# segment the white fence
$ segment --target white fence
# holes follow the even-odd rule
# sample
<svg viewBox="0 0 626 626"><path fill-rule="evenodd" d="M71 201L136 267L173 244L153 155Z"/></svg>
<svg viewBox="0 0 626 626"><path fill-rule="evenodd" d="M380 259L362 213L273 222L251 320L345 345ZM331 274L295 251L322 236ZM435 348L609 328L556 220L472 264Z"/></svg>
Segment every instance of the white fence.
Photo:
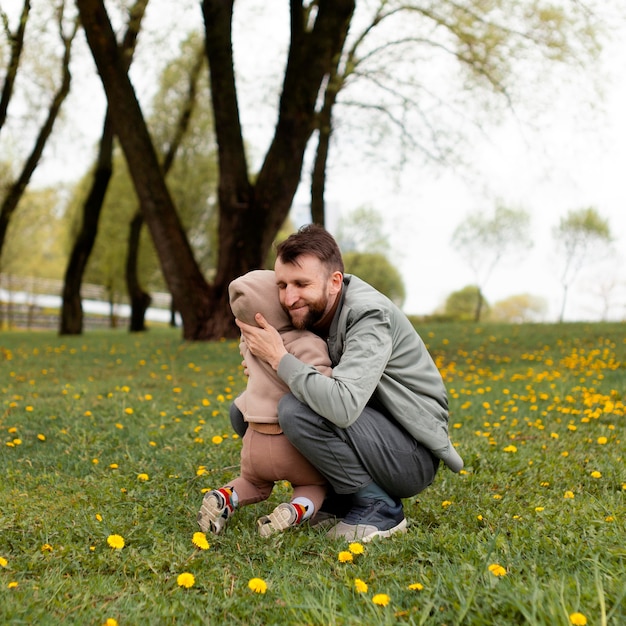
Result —
<svg viewBox="0 0 626 626"><path fill-rule="evenodd" d="M33 277L23 277L0 274L0 328L57 328L59 324L59 315L62 303L61 298L63 287L63 281ZM111 303L108 291L104 286L84 283L81 287L82 304L84 315L84 324L86 328L120 326L125 324L130 316L130 308L126 295L119 301ZM152 300L151 306L146 313L146 320L168 323L170 318L171 297L169 293L151 293Z"/></svg>

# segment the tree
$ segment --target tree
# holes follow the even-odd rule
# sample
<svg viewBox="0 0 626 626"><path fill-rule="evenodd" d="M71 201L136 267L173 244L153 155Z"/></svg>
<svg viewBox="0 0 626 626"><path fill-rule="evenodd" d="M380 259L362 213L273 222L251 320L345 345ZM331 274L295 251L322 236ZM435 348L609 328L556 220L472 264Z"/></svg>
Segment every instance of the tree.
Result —
<svg viewBox="0 0 626 626"><path fill-rule="evenodd" d="M492 321L512 323L522 323L542 321L547 311L547 304L544 298L539 297L528 294L520 294L511 296L494 304L489 315L489 320Z"/></svg>
<svg viewBox="0 0 626 626"><path fill-rule="evenodd" d="M59 325L59 334L64 335L81 334L83 327L83 314L80 290L85 270L97 236L99 218L112 172L112 161L114 133L111 119L107 110L104 121L91 187L83 205L81 225L73 246L66 269L62 294L62 304ZM129 23L123 41L120 45L120 51L125 63L126 72L130 65L140 27L148 0L138 0L130 11Z"/></svg>
<svg viewBox="0 0 626 626"><path fill-rule="evenodd" d="M467 216L456 228L452 237L452 245L473 273L476 281L476 301L474 309L474 321L480 321L484 300L484 289L493 271L504 258L522 250L527 249L532 245L529 235L530 218L527 212L508 208L499 203L491 217L479 212Z"/></svg>
<svg viewBox="0 0 626 626"><path fill-rule="evenodd" d="M343 254L346 272L357 276L367 282L394 302L397 306L402 307L406 294L402 278L399 272L390 262L386 256L380 253L366 253L352 251Z"/></svg>
<svg viewBox="0 0 626 626"><path fill-rule="evenodd" d="M394 303L401 307L405 301L406 292L400 272L390 261L388 257L390 249L389 236L385 233L382 215L371 207L365 206L356 209L340 218L337 229L336 238L343 254L345 269L347 273L355 274L389 297Z"/></svg>
<svg viewBox="0 0 626 626"><path fill-rule="evenodd" d="M452 320L465 321L475 320L476 302L478 298L482 298L482 308L490 309L488 303L481 294L479 286L473 285L469 285L459 290L452 293L447 297L444 306L444 315Z"/></svg>
<svg viewBox="0 0 626 626"><path fill-rule="evenodd" d="M586 28L586 14L570 7L573 17L549 4L522 2L495 1L487 7L477 0L431 4L379 2L365 30L373 33L372 26L387 25L357 55L342 57L355 7L354 0L290 1L290 40L273 138L258 173L249 172L242 133L233 62L232 22L234 1L204 0L202 5L219 159L219 249L215 278L209 285L201 275L158 167L158 162L130 82L121 65L103 0L76 0L85 30L105 90L112 116L136 186L143 213L159 255L167 283L183 319L185 338L212 338L227 334L237 335L227 305L227 284L236 276L262 264L274 238L287 215L302 172L305 150L314 130L319 130L319 139L329 139L333 124L328 114L334 109L339 86L349 85L351 76L363 77L379 90L367 90L365 99L352 99L352 113L364 110L382 112L389 125L375 130L383 138L390 128L399 129L403 144L402 154L418 145L439 157L449 154L448 146L439 144L446 119L435 120L428 113L444 111L445 95L430 97L435 91L428 84L417 83L414 62L422 55L426 71L435 50L459 62L466 72L456 79L487 87L512 101L515 72L507 71L524 50L543 51L548 58L570 58L587 53L593 46L593 29ZM321 171L324 175L327 150L321 149ZM408 134L408 117L419 124ZM388 76L407 77L392 84L386 81ZM438 149L430 150L419 129ZM340 85L332 78L341 74L348 78ZM380 93L394 99L396 105L380 98ZM571 49L574 41L585 42L579 49ZM389 61L395 57L397 64L392 71ZM353 40L345 50L355 50ZM404 87L414 90L410 98ZM356 39L361 37L355 22ZM351 104L345 96L342 105Z"/></svg>
<svg viewBox="0 0 626 626"><path fill-rule="evenodd" d="M589 260L592 255L597 255L599 251L605 251L611 242L612 238L608 220L602 217L595 208L589 207L578 210L570 210L553 230L553 237L562 257L563 264L560 279L563 290L563 294L559 320L563 322L569 288L583 267Z"/></svg>
<svg viewBox="0 0 626 626"><path fill-rule="evenodd" d="M3 247L9 223L22 197L41 158L45 146L51 134L63 103L69 92L71 80L70 68L71 50L78 27L78 22L75 18L67 26L65 18L65 2L61 1L55 9L55 22L62 45L61 74L60 84L56 88L48 107L45 118L37 130L35 139L18 175L8 187L0 203L0 255ZM7 109L13 95L15 82L23 49L26 25L30 14L30 2L25 0L18 26L15 32L11 33L7 16L2 10L1 14L5 34L10 43L10 57L0 100L0 130L6 121ZM38 54L43 54L41 48Z"/></svg>
<svg viewBox="0 0 626 626"><path fill-rule="evenodd" d="M486 3L481 0L427 2L407 0L378 0L359 3L341 58L331 69L317 121L317 147L311 175L311 204L313 221L324 225L324 195L331 142L353 129L373 147L360 146L359 158L372 158L378 166L389 148L389 161L402 167L408 158L420 154L427 162L448 165L458 160L458 144L465 143L472 125L482 132L485 124L493 124L503 107L513 109L520 120L522 104L528 106L532 121L534 105L545 111L547 104L537 97L544 90L527 88L531 81L546 85L548 75L562 65L574 65L578 71L598 54L600 30L590 3L568 3L562 7L553 3L497 0Z"/></svg>
<svg viewBox="0 0 626 626"><path fill-rule="evenodd" d="M144 215L161 262L163 273L177 309L183 320L183 336L190 339L204 339L238 334L228 311L227 286L233 278L262 264L276 233L286 217L299 182L305 149L314 127L315 107L320 87L343 43L354 8L353 0L322 0L315 8L317 13L309 15L309 9L292 0L292 38L275 135L254 184L250 180L238 112L232 52L231 29L233 4L215 0L205 0L202 4L205 27L206 51L210 66L211 90L220 165L219 197L220 215L218 238L220 246L215 278L211 285L206 282L195 259L160 168L157 157L140 108L122 61L103 0L76 0L82 23L104 87L115 130L124 151Z"/></svg>
<svg viewBox="0 0 626 626"><path fill-rule="evenodd" d="M336 237L338 243L343 253L352 251L377 253L387 255L390 249L389 236L385 233L382 215L372 207L366 206L356 209L341 217L338 223Z"/></svg>

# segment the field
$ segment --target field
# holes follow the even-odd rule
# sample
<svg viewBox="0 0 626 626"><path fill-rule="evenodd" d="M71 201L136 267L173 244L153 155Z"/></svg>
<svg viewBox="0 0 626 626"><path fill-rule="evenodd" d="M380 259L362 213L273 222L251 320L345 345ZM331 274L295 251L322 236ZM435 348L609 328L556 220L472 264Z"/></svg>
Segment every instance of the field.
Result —
<svg viewBox="0 0 626 626"><path fill-rule="evenodd" d="M61 338L50 332L0 333L0 472L0 624L294 624L345 625L412 624L445 625L571 624L626 625L626 472L624 430L626 407L626 324L515 325L433 325L419 328L446 380L451 406L450 433L467 465L460 476L442 467L432 487L405 503L409 532L360 546L327 541L322 530L305 526L264 540L255 533L255 519L289 496L288 485L278 484L269 501L239 510L222 536L197 537L195 518L204 490L220 485L238 472L240 442L230 431L228 405L245 384L236 342L183 343L178 330L160 329L139 336L120 331L93 331L81 337Z"/></svg>

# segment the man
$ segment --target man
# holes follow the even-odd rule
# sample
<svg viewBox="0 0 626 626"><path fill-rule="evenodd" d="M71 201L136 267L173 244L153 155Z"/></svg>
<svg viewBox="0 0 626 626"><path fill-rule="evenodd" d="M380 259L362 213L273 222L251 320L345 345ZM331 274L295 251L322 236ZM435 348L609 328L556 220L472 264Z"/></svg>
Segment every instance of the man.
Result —
<svg viewBox="0 0 626 626"><path fill-rule="evenodd" d="M337 495L351 505L344 519L331 529L329 537L365 541L407 530L401 499L416 495L433 482L441 458L454 471L460 471L464 463L448 439L448 419L447 396L441 376L421 339L405 315L387 298L355 276L345 275L341 254L335 239L321 227L309 224L278 245L275 272L280 301L296 328L311 330L326 340L333 368L332 377L327 377L287 352L278 333L260 314L255 315L258 327L237 321L249 350L276 370L291 392L282 398L279 405L279 423L287 438L327 479Z"/></svg>

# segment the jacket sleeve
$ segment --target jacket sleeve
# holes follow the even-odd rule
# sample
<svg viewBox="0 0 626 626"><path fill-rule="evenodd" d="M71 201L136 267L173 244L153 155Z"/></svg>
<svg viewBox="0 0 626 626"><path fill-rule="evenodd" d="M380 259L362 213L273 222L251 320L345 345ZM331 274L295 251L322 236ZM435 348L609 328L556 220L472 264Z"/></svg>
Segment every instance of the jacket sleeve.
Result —
<svg viewBox="0 0 626 626"><path fill-rule="evenodd" d="M323 376L314 368L304 363L291 354L284 355L279 364L278 374L286 383L295 397L319 414L342 428L349 426L358 418L375 391L391 354L392 338L389 318L384 310L366 310L351 319L346 330L346 337L340 359L333 369L332 377Z"/></svg>

